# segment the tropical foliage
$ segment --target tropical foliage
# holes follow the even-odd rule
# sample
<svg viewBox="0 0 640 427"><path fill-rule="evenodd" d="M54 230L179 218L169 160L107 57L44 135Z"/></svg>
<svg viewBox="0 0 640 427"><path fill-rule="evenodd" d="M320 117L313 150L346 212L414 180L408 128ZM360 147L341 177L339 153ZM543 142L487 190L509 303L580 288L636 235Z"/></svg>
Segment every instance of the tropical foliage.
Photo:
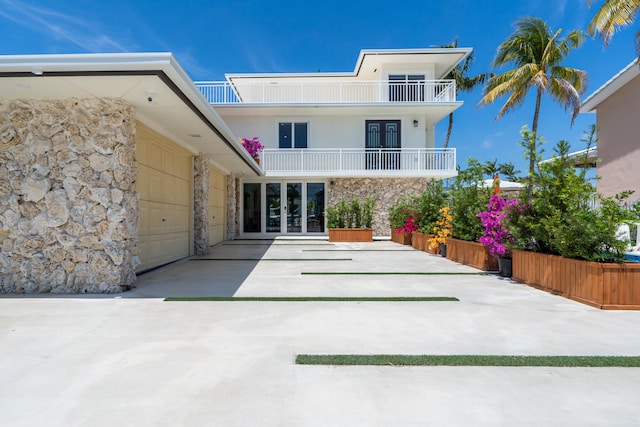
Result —
<svg viewBox="0 0 640 427"><path fill-rule="evenodd" d="M456 95L460 92L471 92L476 86L486 83L484 82L494 74L490 73L482 73L475 76L468 76L473 62L473 53L471 53L444 78L450 80L455 80L456 84ZM443 148L448 148L450 138L453 126L453 111L449 115L448 128ZM450 44L442 46L444 48L458 48L458 42L455 38Z"/></svg>
<svg viewBox="0 0 640 427"><path fill-rule="evenodd" d="M453 218L451 214L451 209L447 205L439 210L440 217L437 221L433 229L434 237L429 240L430 244L433 248L437 247L441 244L446 244L446 239L452 236L452 229L453 227L452 222Z"/></svg>
<svg viewBox="0 0 640 427"><path fill-rule="evenodd" d="M629 26L634 23L638 12L640 8L640 0L605 0L600 8L593 17L587 28L589 35L593 37L598 33L606 46L608 45L615 32L621 27ZM636 52L640 58L640 29L635 35ZM587 1L590 7L592 0Z"/></svg>
<svg viewBox="0 0 640 427"><path fill-rule="evenodd" d="M328 228L372 228L373 212L375 205L375 201L371 196L361 201L357 196L349 200L343 199L335 205L331 205L326 207L327 224Z"/></svg>
<svg viewBox="0 0 640 427"><path fill-rule="evenodd" d="M552 99L571 111L572 124L578 114L580 106L580 95L586 90L587 76L585 71L561 65L572 50L580 46L584 40L583 31L573 30L564 38L560 38L561 29L554 33L542 19L533 17L524 17L517 22L515 31L498 47L492 66L503 67L513 63L514 68L491 78L485 87L483 97L480 102L484 105L491 104L501 97L507 96L507 100L498 112L496 120L522 105L529 90L535 89L536 97L532 128L533 142L537 140L538 123L542 96L548 94ZM529 162L529 177L534 176L535 162ZM535 144L532 148L535 153Z"/></svg>

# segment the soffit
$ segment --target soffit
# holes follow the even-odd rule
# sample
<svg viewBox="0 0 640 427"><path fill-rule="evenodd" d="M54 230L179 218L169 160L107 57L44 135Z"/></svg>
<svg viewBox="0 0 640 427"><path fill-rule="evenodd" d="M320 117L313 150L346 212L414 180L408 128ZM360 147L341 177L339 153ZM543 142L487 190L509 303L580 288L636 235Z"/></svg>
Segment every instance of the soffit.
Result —
<svg viewBox="0 0 640 427"><path fill-rule="evenodd" d="M74 98L82 99L93 98L119 98L133 106L139 119L150 126L194 153L204 152L210 155L218 166L226 172L241 175L255 175L259 174L253 162L238 144L222 120L216 121L217 116L204 99L192 101L193 94L185 93L183 88L194 83L165 74L166 70L88 71L44 72L41 76L26 72L5 71L0 60L0 97L9 100L50 100Z"/></svg>

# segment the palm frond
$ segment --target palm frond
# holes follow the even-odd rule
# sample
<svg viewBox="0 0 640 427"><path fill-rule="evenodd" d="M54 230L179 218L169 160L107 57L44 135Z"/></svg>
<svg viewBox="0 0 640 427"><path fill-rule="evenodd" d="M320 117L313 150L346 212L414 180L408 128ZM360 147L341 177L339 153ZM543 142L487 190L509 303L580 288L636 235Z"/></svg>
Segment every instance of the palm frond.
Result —
<svg viewBox="0 0 640 427"><path fill-rule="evenodd" d="M597 33L607 47L611 39L618 28L627 26L634 22L640 5L640 0L606 0L593 17L587 28L588 34L593 38Z"/></svg>

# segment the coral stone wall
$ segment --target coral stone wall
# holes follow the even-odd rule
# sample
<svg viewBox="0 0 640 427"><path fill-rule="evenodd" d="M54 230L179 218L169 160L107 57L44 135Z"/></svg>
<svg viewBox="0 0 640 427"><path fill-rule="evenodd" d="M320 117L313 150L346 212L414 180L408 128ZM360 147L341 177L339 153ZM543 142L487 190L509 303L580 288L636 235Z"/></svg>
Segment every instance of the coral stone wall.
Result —
<svg viewBox="0 0 640 427"><path fill-rule="evenodd" d="M197 255L205 255L209 253L209 186L210 176L208 155L202 153L194 158L194 247L194 253Z"/></svg>
<svg viewBox="0 0 640 427"><path fill-rule="evenodd" d="M226 180L227 186L226 192L227 200L227 231L226 235L228 240L233 240L239 236L240 229L239 228L239 205L240 197L239 192L240 190L239 179L234 177L233 175L229 175Z"/></svg>
<svg viewBox="0 0 640 427"><path fill-rule="evenodd" d="M398 198L404 195L417 195L426 190L427 178L338 178L330 180L327 192L327 201L329 205L337 204L342 198L349 199L358 196L361 200L372 195L376 202L372 227L375 236L390 236L390 225L388 217L388 209L397 202Z"/></svg>
<svg viewBox="0 0 640 427"><path fill-rule="evenodd" d="M136 191L137 167L135 159L135 113L133 108L121 100L109 99L42 101L8 101L0 99L0 292L34 293L39 292L74 293L78 292L105 293L120 292L134 286L135 280L134 268L138 265L137 246L138 199Z"/></svg>

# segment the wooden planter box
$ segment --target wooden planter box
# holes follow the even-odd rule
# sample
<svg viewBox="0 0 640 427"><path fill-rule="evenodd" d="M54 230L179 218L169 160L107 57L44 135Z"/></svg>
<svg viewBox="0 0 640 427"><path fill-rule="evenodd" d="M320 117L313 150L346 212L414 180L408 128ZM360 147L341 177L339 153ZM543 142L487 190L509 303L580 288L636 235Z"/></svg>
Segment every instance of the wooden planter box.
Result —
<svg viewBox="0 0 640 427"><path fill-rule="evenodd" d="M439 246L434 248L430 246L429 240L435 236L432 234L425 234L418 232L414 232L412 235L412 247L419 250L432 254L440 254Z"/></svg>
<svg viewBox="0 0 640 427"><path fill-rule="evenodd" d="M498 260L489 254L489 250L482 243L465 241L453 238L449 238L447 241L447 258L460 263L485 271L498 271Z"/></svg>
<svg viewBox="0 0 640 427"><path fill-rule="evenodd" d="M403 245L412 245L412 235L407 235L403 232L398 232L394 229L391 229L391 240L396 243Z"/></svg>
<svg viewBox="0 0 640 427"><path fill-rule="evenodd" d="M640 264L630 263L619 264L611 263L600 263L570 259L552 255L525 251L513 251L513 279L544 290L602 309L627 309L640 310Z"/></svg>
<svg viewBox="0 0 640 427"><path fill-rule="evenodd" d="M373 242L373 230L370 228L367 229L363 228L333 228L329 230L329 242Z"/></svg>

